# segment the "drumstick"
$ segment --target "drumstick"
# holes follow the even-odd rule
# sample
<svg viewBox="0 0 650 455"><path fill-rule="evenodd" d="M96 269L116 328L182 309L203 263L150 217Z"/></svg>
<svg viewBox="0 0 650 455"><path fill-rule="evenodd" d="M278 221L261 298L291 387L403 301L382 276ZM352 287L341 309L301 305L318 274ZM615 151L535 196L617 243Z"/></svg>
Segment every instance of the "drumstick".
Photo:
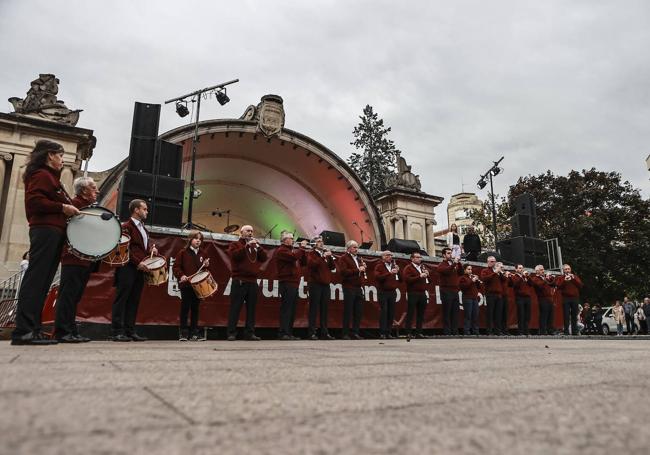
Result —
<svg viewBox="0 0 650 455"><path fill-rule="evenodd" d="M186 278L189 280L194 276L198 274L202 269L204 267L204 263L202 263L200 268L193 274Z"/></svg>
<svg viewBox="0 0 650 455"><path fill-rule="evenodd" d="M81 211L78 213L81 215L83 215L98 216L102 218L102 220L109 220L114 217L113 216L112 214L106 212L100 213L102 214L89 212Z"/></svg>
<svg viewBox="0 0 650 455"><path fill-rule="evenodd" d="M154 253L153 252L154 247L155 249L155 244L153 244L152 247L152 251L150 257L150 259L153 258Z"/></svg>

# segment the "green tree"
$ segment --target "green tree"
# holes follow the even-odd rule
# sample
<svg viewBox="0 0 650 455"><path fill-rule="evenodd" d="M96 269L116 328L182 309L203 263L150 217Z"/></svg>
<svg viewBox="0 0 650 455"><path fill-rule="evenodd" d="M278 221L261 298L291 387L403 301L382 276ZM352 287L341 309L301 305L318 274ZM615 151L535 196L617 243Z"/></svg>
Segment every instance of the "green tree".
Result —
<svg viewBox="0 0 650 455"><path fill-rule="evenodd" d="M348 163L365 185L373 197L385 189L387 181L395 172L396 160L400 152L396 148L393 141L387 137L392 128L384 126L384 121L378 117L378 114L373 112L372 106L368 105L363 109L363 115L359 117L361 121L353 130L354 141L350 142L359 152L355 152L348 158Z"/></svg>
<svg viewBox="0 0 650 455"><path fill-rule="evenodd" d="M593 168L589 170L572 171L566 176L556 176L551 171L535 176L522 177L509 189L508 200L526 192L535 196L539 237L545 239L558 238L564 262L569 263L585 282L583 298L602 303L611 303L625 295L639 299L649 293L647 278L650 272L650 262L647 257L650 250L650 200L644 199L638 190L616 172L602 172ZM498 209L509 215L513 213L507 200L502 199Z"/></svg>
<svg viewBox="0 0 650 455"><path fill-rule="evenodd" d="M495 246L493 230L492 203L491 198L491 193L488 192L486 200L482 202L482 207L470 211L469 216L473 221L473 225L477 227L477 232L481 238L483 249L494 250ZM496 216L497 231L498 241L509 237L511 233L510 216L510 207L505 198L495 194Z"/></svg>

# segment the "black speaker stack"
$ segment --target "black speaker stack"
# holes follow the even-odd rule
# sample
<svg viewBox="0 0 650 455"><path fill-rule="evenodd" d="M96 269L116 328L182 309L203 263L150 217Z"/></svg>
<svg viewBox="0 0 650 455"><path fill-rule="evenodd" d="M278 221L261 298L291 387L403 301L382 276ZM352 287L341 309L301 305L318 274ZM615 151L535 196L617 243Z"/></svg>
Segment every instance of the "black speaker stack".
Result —
<svg viewBox="0 0 650 455"><path fill-rule="evenodd" d="M548 254L545 241L541 239L537 238L537 218L535 201L532 195L525 193L513 199L512 204L515 209L515 214L511 217L512 237L498 242L498 249L503 260L515 264L522 264L527 267L534 267L535 265L542 264L548 267Z"/></svg>
<svg viewBox="0 0 650 455"><path fill-rule="evenodd" d="M181 178L182 146L158 139L160 105L135 102L128 164L128 168L122 178L119 188L117 211L122 220L128 219L130 215L128 208L130 201L134 199L142 199L147 202L149 209L149 217L147 222L155 225L173 227L181 227L182 221L184 190L185 182Z"/></svg>

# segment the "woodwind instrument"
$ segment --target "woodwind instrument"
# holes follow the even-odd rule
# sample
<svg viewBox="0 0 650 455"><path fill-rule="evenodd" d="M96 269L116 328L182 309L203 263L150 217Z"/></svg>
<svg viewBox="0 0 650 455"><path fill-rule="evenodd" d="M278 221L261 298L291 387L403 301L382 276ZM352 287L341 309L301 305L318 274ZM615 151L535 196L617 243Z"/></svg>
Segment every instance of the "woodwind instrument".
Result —
<svg viewBox="0 0 650 455"><path fill-rule="evenodd" d="M428 268L423 264L420 265L420 266L423 272L421 272L426 274L425 279L426 284L428 284L430 283L429 278L428 279L430 273Z"/></svg>
<svg viewBox="0 0 650 455"><path fill-rule="evenodd" d="M481 284L484 283L480 280L479 276L474 274L470 274L470 279L474 282Z"/></svg>
<svg viewBox="0 0 650 455"><path fill-rule="evenodd" d="M396 274L395 272L395 277L396 281L399 281L399 276L398 271L399 273L399 268L396 263L397 262L393 260L391 263L391 270L397 268L398 272Z"/></svg>
<svg viewBox="0 0 650 455"><path fill-rule="evenodd" d="M366 264L363 259L359 256L358 259L360 267L361 266L366 266ZM365 280L367 280L368 279L366 271L365 270L362 272Z"/></svg>

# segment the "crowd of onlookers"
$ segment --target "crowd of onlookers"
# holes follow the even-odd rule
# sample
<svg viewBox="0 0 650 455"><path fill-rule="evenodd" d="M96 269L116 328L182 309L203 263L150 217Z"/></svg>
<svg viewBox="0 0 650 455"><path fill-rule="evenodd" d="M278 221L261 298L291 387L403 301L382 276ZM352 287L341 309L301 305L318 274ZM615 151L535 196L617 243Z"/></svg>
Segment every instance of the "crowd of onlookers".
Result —
<svg viewBox="0 0 650 455"><path fill-rule="evenodd" d="M640 334L649 334L649 329L648 322L650 319L650 298L646 297L642 302L630 301L628 297L624 297L623 302L616 300L611 312L611 317L616 324L617 332L617 336L622 336L625 331L627 335ZM603 322L603 317L606 312L607 307L603 308L598 304L591 305L586 301L580 310L580 323L583 334L602 334Z"/></svg>

